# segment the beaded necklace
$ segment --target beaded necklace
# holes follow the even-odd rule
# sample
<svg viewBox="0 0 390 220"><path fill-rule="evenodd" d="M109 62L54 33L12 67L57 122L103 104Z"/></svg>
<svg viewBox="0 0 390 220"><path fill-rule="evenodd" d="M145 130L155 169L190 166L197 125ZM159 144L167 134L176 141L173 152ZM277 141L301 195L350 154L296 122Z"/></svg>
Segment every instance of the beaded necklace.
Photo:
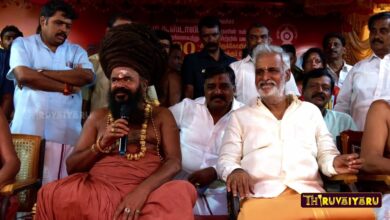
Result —
<svg viewBox="0 0 390 220"><path fill-rule="evenodd" d="M153 115L153 107L150 102L146 101L144 111L144 121L141 127L140 134L140 138L139 145L140 143L139 152L137 153L126 153L124 157L128 160L138 160L144 157L145 155L146 149L147 151L146 144L147 130L149 118L151 118L153 129L156 136L157 142L156 148L158 156L159 156L160 160L163 160L159 150L160 139L154 122ZM114 119L111 112L109 112L107 118L107 126L108 126L114 122ZM118 145L118 142L115 144Z"/></svg>

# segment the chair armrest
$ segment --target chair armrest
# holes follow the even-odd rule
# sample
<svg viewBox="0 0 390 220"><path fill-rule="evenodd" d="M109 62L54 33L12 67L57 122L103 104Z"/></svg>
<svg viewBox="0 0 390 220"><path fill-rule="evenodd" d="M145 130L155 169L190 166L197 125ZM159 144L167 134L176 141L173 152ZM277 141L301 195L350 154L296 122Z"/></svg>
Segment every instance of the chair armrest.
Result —
<svg viewBox="0 0 390 220"><path fill-rule="evenodd" d="M0 190L0 194L5 195L10 195L14 193L15 192L19 191L35 186L40 181L37 179L25 179L27 180L15 181L14 183L6 185Z"/></svg>
<svg viewBox="0 0 390 220"><path fill-rule="evenodd" d="M339 175L335 175L331 177L327 177L327 179L330 181L342 181L346 184L351 184L356 183L358 179L357 175L353 174L337 174Z"/></svg>
<svg viewBox="0 0 390 220"><path fill-rule="evenodd" d="M383 182L388 186L390 186L390 175L381 175L366 174L362 174L358 175L358 177L359 180L368 181L372 181Z"/></svg>
<svg viewBox="0 0 390 220"><path fill-rule="evenodd" d="M236 220L238 216L238 214L240 210L240 200L238 196L233 196L233 193L231 192L227 192L227 198L228 212L229 220Z"/></svg>

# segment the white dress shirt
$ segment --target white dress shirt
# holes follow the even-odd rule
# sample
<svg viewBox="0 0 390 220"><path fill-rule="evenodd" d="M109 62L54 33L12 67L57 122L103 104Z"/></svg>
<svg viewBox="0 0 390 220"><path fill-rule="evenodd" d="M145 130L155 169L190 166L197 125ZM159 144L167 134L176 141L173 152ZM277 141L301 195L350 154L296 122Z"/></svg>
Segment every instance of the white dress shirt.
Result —
<svg viewBox="0 0 390 220"><path fill-rule="evenodd" d="M200 97L195 100L186 98L181 102L169 108L173 114L178 126L180 130L180 140L182 156L182 171L176 177L176 179L187 179L189 175L196 171L210 167L216 168L220 148L223 135L230 116L233 111L244 105L234 99L231 110L227 113L215 124L205 102L205 97ZM226 187L225 184L217 180L212 183L202 195L199 195L197 202L194 208L194 213L198 215L209 215L208 206L214 215L227 215ZM206 200L208 204L204 204Z"/></svg>
<svg viewBox="0 0 390 220"><path fill-rule="evenodd" d="M323 174L329 176L336 174L333 164L333 160L339 153L326 126L318 107L310 103L301 101L293 95L293 101L286 110L282 120L278 120L260 100L233 112L223 138L217 170L222 179L226 180L228 176L234 169L241 168L248 172L254 182L254 192L253 197L276 197L288 187L300 193L307 192L324 192L319 172L320 167Z"/></svg>
<svg viewBox="0 0 390 220"><path fill-rule="evenodd" d="M236 79L236 99L241 102L245 104L249 104L252 100L259 96L258 91L255 84L255 65L253 60L249 54L248 56L243 59L239 61L233 62L230 66L234 71ZM286 94L292 94L300 96L300 94L295 81L293 74L291 74L290 80L286 84Z"/></svg>
<svg viewBox="0 0 390 220"><path fill-rule="evenodd" d="M351 115L355 122L359 130L364 130L364 127L367 113L370 106L373 101L380 99L390 100L390 53L382 59L375 55L373 55L355 64L345 80L337 98L337 102L334 110L344 112Z"/></svg>
<svg viewBox="0 0 390 220"><path fill-rule="evenodd" d="M205 102L205 97L200 97L194 100L187 98L175 105L169 108L173 115L180 130L180 140L182 155L182 168L188 175L198 170L210 167L216 168L216 164L217 162L222 139L231 112L244 105L234 99L231 110L227 113L215 124Z"/></svg>
<svg viewBox="0 0 390 220"><path fill-rule="evenodd" d="M30 88L26 86L22 88L16 86L14 96L15 111L11 129L12 133L21 133L25 134L38 135L44 138L48 141L75 146L81 132L81 125L82 111L81 113L82 99L81 92L79 92L66 96L61 92L49 92ZM39 34L27 37L15 39L11 48L10 69L7 75L7 79L16 80L13 72L15 67L24 66L36 70L70 70L79 66L83 68L93 70L93 66L89 61L86 51L76 44L71 44L66 40L63 44L59 45L55 52L51 51L42 40Z"/></svg>
<svg viewBox="0 0 390 220"><path fill-rule="evenodd" d="M331 75L335 77L335 85L339 87L340 88L342 87L343 83L345 80L349 72L352 68L352 66L348 64L344 61L343 66L340 71L338 78L337 75L329 65L327 65L327 69L330 71Z"/></svg>

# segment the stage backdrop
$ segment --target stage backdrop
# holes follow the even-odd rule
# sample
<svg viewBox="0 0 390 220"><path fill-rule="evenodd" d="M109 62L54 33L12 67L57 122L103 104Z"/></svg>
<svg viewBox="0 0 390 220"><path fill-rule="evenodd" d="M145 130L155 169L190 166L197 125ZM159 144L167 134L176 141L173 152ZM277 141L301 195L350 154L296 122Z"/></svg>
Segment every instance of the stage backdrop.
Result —
<svg viewBox="0 0 390 220"><path fill-rule="evenodd" d="M222 28L222 32L221 47L229 54L237 58L241 58L242 49L246 46L246 29L254 22L262 23L268 27L270 31L272 39L272 43L277 45L286 44L294 44L297 48L298 54L302 54L308 47L321 47L322 38L325 33L332 31L341 31L341 20L337 17L328 17L294 18L278 17L280 18L264 17L260 17L255 19L235 18L221 18ZM176 19L174 23L163 23L156 21L151 24L154 29L162 29L171 33L173 40L181 45L185 54L192 53L199 50L203 47L199 39L197 27L198 19Z"/></svg>
<svg viewBox="0 0 390 220"><path fill-rule="evenodd" d="M228 54L241 59L241 51L245 44L245 35L246 29L252 22L259 22L264 24L269 27L274 44L294 44L297 48L298 54L302 54L308 47L320 47L323 35L328 32L333 31L341 31L342 25L342 18L336 14L322 16L292 15L286 16L282 14L275 15L271 14L259 15L255 17L245 16L236 16L226 17L222 12L218 14L221 19L222 25L222 47ZM200 50L202 46L199 41L197 26L199 16L191 15L186 18L174 18L168 15L145 15L141 12L138 14L132 15L136 21L151 25L153 29L160 28L168 31L172 34L174 42L181 44L185 54L191 53ZM106 24L109 14L87 9L83 10L79 13L79 19L75 21L69 39L72 42L79 44L91 53L97 52L99 43L105 32ZM0 28L10 24L15 25L21 29L25 36L35 33L38 22L39 13L41 4L19 4L19 5L12 4L0 8Z"/></svg>

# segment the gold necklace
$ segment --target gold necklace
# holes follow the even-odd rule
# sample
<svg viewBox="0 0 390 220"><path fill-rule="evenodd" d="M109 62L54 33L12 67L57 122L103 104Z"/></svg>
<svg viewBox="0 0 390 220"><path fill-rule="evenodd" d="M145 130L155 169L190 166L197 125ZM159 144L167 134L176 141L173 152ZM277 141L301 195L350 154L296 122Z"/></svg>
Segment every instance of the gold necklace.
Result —
<svg viewBox="0 0 390 220"><path fill-rule="evenodd" d="M152 106L148 101L146 104L145 102L144 115L144 121L141 127L140 134L140 142L139 140L140 145L140 149L138 153L126 153L125 156L127 160L138 160L144 157L147 148L146 147L146 141L148 122L149 117L151 117L152 107ZM114 120L111 112L109 112L107 118L107 126L114 122Z"/></svg>
<svg viewBox="0 0 390 220"><path fill-rule="evenodd" d="M161 156L159 147L160 143L160 139L158 133L157 135L157 131L153 118L153 106L150 104L156 104L146 101L145 105L144 114L145 119L141 127L139 145L140 143L140 149L138 153L126 153L125 155L126 159L131 160L138 160L144 157L145 157L146 147L146 133L148 126L149 117L151 118L154 131L157 140L157 144L156 148L158 157L159 156L160 160L163 160L163 157ZM107 126L113 123L114 119L111 112L109 112L107 118ZM118 145L118 143L115 144Z"/></svg>

